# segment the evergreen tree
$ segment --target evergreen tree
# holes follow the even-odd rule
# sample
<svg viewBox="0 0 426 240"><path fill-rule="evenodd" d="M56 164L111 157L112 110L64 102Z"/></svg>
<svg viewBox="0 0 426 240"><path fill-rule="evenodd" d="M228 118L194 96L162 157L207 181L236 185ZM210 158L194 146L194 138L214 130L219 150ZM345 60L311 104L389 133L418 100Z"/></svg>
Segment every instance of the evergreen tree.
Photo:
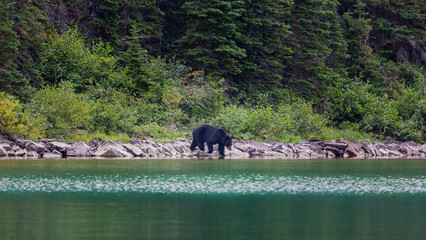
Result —
<svg viewBox="0 0 426 240"><path fill-rule="evenodd" d="M159 53L163 26L159 18L165 14L156 6L156 0L146 0L142 1L138 0L120 0L120 8L118 13L120 18L118 29L124 39L127 36L132 36L132 30L134 26L138 29L138 36L145 48L149 50L150 53Z"/></svg>
<svg viewBox="0 0 426 240"><path fill-rule="evenodd" d="M30 84L34 86L41 84L40 76L36 69L32 65L33 59L36 55L42 40L46 35L44 28L46 24L46 18L43 14L38 5L31 1L19 0L12 2L1 0L0 13L1 23L0 28L1 36L0 40L1 42L0 47L2 50L0 54L0 75L1 89L16 95L22 100L26 100L29 96L29 88Z"/></svg>
<svg viewBox="0 0 426 240"><path fill-rule="evenodd" d="M374 83L382 83L384 80L380 74L376 65L378 64L373 54L373 50L370 46L371 32L372 31L371 20L367 11L365 3L361 0L357 0L352 11L348 11L343 14L343 21L345 29L345 38L347 39L349 52L351 53L347 63L348 69L351 76L365 80L368 80Z"/></svg>
<svg viewBox="0 0 426 240"><path fill-rule="evenodd" d="M244 68L241 60L247 57L245 49L241 48L237 43L242 41L243 36L238 27L238 18L240 18L244 10L244 1L238 0L224 0L196 1L192 0L184 3L182 7L187 26L184 36L179 41L181 44L184 57L188 64L199 70L203 70L207 73L212 73L219 76L235 75L241 73Z"/></svg>
<svg viewBox="0 0 426 240"><path fill-rule="evenodd" d="M239 44L246 50L247 57L242 60L244 67L244 71L233 80L244 84L251 83L245 88L255 85L259 87L263 85L279 84L283 77L284 64L284 60L288 59L292 51L286 41L290 33L289 27L285 22L291 12L289 12L292 1L282 0L249 0L245 2L245 10L242 15L240 24L242 33L242 40Z"/></svg>
<svg viewBox="0 0 426 240"><path fill-rule="evenodd" d="M85 25L90 22L91 28L89 31L94 35L91 35L97 38L101 38L112 46L117 50L118 44L118 38L117 29L119 18L118 12L119 8L119 1L113 0L77 0L77 5L79 5L83 11L83 15L79 20L80 24ZM80 27L80 29L85 29L85 27Z"/></svg>
<svg viewBox="0 0 426 240"><path fill-rule="evenodd" d="M340 27L336 18L338 2L335 0L295 0L291 13L291 30L293 33L289 39L292 48L294 52L286 67L289 81L286 83L296 88L306 97L311 99L317 97L324 97L323 93L326 88L331 85L341 85L345 80L346 72L343 63L347 56L346 53L347 46Z"/></svg>
<svg viewBox="0 0 426 240"><path fill-rule="evenodd" d="M284 0L250 0L244 1L226 0L216 1L187 1L182 5L183 17L187 24L185 33L178 41L188 64L198 69L226 78L233 83L241 90L252 91L253 87L258 88L269 87L273 84L280 83L283 74L284 60L290 55L291 50L285 40L289 34L289 26L285 22L289 15L289 7L292 1Z"/></svg>
<svg viewBox="0 0 426 240"><path fill-rule="evenodd" d="M149 81L148 75L149 75L147 64L149 58L146 50L141 47L140 40L141 40L140 33L141 30L135 26L131 31L131 35L126 43L126 51L120 53L120 63L127 68L127 72L128 76L132 78L133 83L134 87L134 93L140 96L149 89L149 87L153 85L153 83Z"/></svg>
<svg viewBox="0 0 426 240"><path fill-rule="evenodd" d="M28 82L18 70L15 61L18 54L19 44L18 35L13 29L14 23L11 19L11 12L13 12L13 7L14 3L10 3L6 0L0 0L0 20L1 24L0 25L0 90L8 93L22 97L25 91L22 91L29 85Z"/></svg>

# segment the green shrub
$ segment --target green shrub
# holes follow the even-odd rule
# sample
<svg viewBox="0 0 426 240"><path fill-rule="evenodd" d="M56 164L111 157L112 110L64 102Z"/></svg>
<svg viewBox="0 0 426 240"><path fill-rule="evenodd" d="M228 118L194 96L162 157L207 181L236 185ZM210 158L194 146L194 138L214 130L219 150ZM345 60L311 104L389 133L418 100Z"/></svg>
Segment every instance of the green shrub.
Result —
<svg viewBox="0 0 426 240"><path fill-rule="evenodd" d="M126 76L126 72L118 68L117 59L111 55L112 49L109 45L102 42L94 43L89 47L85 45L85 40L78 32L76 27L60 34L56 33L52 34L41 50L40 59L38 66L43 78L50 84L57 84L63 81L69 81L73 83L77 91L80 92L87 89L87 87L97 83L107 86L129 89L133 86L131 80Z"/></svg>
<svg viewBox="0 0 426 240"><path fill-rule="evenodd" d="M136 126L134 135L139 138L144 137L149 137L154 139L155 141L168 142L172 141L177 138L182 137L186 137L184 133L180 132L180 131L169 126L161 126L154 122L149 124L141 126Z"/></svg>
<svg viewBox="0 0 426 240"><path fill-rule="evenodd" d="M136 103L137 105L137 125L144 125L149 124L155 122L160 125L171 124L180 124L188 121L188 117L181 108L175 108L155 103L150 103L148 100L138 99Z"/></svg>
<svg viewBox="0 0 426 240"><path fill-rule="evenodd" d="M223 85L225 79L217 79L210 76L205 76L201 70L197 72L189 73L183 78L175 79L177 78L169 78L165 83L163 93L163 104L174 109L180 108L189 118L207 118L211 117L223 107L227 100L224 96L226 89Z"/></svg>
<svg viewBox="0 0 426 240"><path fill-rule="evenodd" d="M359 124L361 130L375 133L381 136L391 136L401 140L410 140L421 141L426 138L425 130L426 128L426 108L425 106L426 100L424 76L420 75L414 87L406 87L399 93L394 93L391 99L386 94L379 96L373 92L371 85L359 82L354 82L350 84L345 88L332 88L329 95L330 97L328 114L336 127L342 128L341 124L347 122Z"/></svg>
<svg viewBox="0 0 426 240"><path fill-rule="evenodd" d="M92 129L92 124L93 118L91 114L94 109L94 105L92 101L90 101L87 95L74 93L73 86L70 82L62 82L58 87L50 86L44 88L38 91L35 97L30 104L33 114L37 113L45 117L47 121L47 126L46 133L47 137L61 137L65 138L69 137L78 129L83 129L88 130Z"/></svg>
<svg viewBox="0 0 426 240"><path fill-rule="evenodd" d="M283 105L278 108L278 112L280 116L280 120L287 123L283 126L287 126L289 132L299 136L307 137L311 134L319 132L329 124L327 116L316 113L313 108L311 104L302 100L298 100L291 104L287 104Z"/></svg>
<svg viewBox="0 0 426 240"><path fill-rule="evenodd" d="M229 133L234 135L235 137L245 139L253 139L256 137L250 131L250 120L253 110L249 108L238 106L234 104L227 106L222 109L218 112L216 116L212 118L210 122L211 124L224 129Z"/></svg>
<svg viewBox="0 0 426 240"><path fill-rule="evenodd" d="M12 137L27 137L31 135L37 137L43 137L44 131L44 119L40 116L31 117L28 111L24 111L22 106L17 99L16 101L12 96L7 95L0 91L0 134L5 135Z"/></svg>
<svg viewBox="0 0 426 240"><path fill-rule="evenodd" d="M317 133L327 126L328 121L325 116L315 113L311 105L301 100L299 100L291 104L283 104L276 108L268 107L255 107L230 105L222 109L215 117L210 120L212 124L223 128L236 137L244 139L254 139L261 140L265 139L272 140L288 141L293 142L305 138L314 133Z"/></svg>
<svg viewBox="0 0 426 240"><path fill-rule="evenodd" d="M94 130L104 132L108 134L123 132L129 133L133 132L133 128L137 121L137 115L136 104L132 97L124 93L112 88L104 88L98 85L90 88L90 97L95 102L91 111L93 128Z"/></svg>

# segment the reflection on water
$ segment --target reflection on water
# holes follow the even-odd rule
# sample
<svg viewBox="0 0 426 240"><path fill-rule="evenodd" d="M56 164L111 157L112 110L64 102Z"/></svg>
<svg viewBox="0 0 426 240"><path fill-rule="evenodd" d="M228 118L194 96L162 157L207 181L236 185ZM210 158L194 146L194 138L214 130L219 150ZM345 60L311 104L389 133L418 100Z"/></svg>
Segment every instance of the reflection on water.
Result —
<svg viewBox="0 0 426 240"><path fill-rule="evenodd" d="M0 240L14 239L423 239L426 234L426 160L372 160L340 161L324 160L279 160L207 161L185 160L95 161L0 161Z"/></svg>
<svg viewBox="0 0 426 240"><path fill-rule="evenodd" d="M195 194L236 194L240 195L255 194L289 194L293 195L304 194L332 194L349 195L372 194L376 195L387 194L426 194L426 178L421 176L415 177L404 177L382 176L372 177L342 176L324 177L302 176L280 176L256 174L222 175L213 174L205 175L168 175L162 174L151 176L124 176L120 175L86 176L87 175L58 177L46 176L29 176L15 177L8 175L0 177L0 192L9 193L52 193L56 192L71 193L79 192L98 193L151 193L174 194L178 193Z"/></svg>

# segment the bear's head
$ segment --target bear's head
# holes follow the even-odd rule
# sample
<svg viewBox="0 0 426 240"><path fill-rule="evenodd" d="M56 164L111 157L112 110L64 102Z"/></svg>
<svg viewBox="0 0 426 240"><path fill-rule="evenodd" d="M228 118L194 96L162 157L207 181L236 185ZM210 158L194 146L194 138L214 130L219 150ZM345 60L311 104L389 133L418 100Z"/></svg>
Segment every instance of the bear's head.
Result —
<svg viewBox="0 0 426 240"><path fill-rule="evenodd" d="M225 146L230 150L232 150L232 136L227 135L225 138L224 143Z"/></svg>

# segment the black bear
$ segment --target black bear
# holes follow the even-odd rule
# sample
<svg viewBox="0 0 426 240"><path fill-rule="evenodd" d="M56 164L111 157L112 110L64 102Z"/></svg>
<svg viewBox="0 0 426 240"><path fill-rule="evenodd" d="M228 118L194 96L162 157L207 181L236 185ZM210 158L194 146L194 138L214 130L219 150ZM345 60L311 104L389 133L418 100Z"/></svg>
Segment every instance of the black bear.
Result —
<svg viewBox="0 0 426 240"><path fill-rule="evenodd" d="M232 147L232 137L230 136L222 129L214 127L213 126L204 124L197 127L193 130L193 140L191 144L190 148L193 152L197 146L202 151L204 151L204 142L206 142L208 147L208 152L210 155L213 151L213 145L218 143L218 151L221 156L225 156L225 145L230 151Z"/></svg>

